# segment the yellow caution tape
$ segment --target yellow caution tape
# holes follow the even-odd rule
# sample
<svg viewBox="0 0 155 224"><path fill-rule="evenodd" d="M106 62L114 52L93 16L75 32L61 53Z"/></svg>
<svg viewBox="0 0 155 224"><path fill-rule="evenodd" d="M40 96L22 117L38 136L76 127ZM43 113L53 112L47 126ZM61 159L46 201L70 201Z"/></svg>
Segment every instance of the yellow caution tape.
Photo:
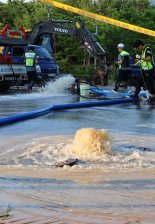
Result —
<svg viewBox="0 0 155 224"><path fill-rule="evenodd" d="M155 31L144 28L138 26L123 22L107 17L93 13L74 7L58 2L57 2L53 0L43 0L41 1L49 3L55 7L68 11L73 12L73 13L88 17L99 21L113 25L126 29L131 30L136 32L145 34L150 36L154 36L155 38Z"/></svg>

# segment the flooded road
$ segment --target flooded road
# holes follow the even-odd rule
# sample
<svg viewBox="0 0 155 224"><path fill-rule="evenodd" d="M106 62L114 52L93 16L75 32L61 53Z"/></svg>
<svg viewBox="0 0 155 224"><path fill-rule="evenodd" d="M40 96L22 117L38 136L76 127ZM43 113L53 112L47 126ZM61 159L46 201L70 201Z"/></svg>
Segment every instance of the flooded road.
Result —
<svg viewBox="0 0 155 224"><path fill-rule="evenodd" d="M32 132L35 130L36 135L49 133L54 134L73 134L78 129L84 127L92 127L101 129L104 128L115 132L125 132L140 133L148 135L155 133L155 105L144 105L140 103L137 104L132 103L128 104L124 104L107 106L98 107L67 110L52 112L46 116L40 117L36 119L26 121L1 128L1 134L11 134L13 129L17 135L21 135ZM94 99L87 99L66 92L62 92L58 89L51 92L47 90L42 91L44 92L28 94L17 93L5 95L0 95L0 117L3 117L9 115L41 109L54 105L58 104L62 104L80 102L94 101Z"/></svg>
<svg viewBox="0 0 155 224"><path fill-rule="evenodd" d="M131 104L125 104L59 111L52 112L46 115L41 117L12 124L0 128L0 209L5 208L9 205L12 210L9 214L26 217L35 216L38 214L48 217L52 215L65 223L91 223L98 224L107 223L155 223L155 180L154 176L155 172L155 105L144 105L140 103L133 103ZM91 101L93 100L79 97L78 95L69 93L63 86L69 84L68 78L41 91L30 94L15 92L0 96L0 117L48 107L56 104L60 104ZM111 144L111 153L105 153L105 150L80 151L80 155L76 150L72 150L74 145L74 137L77 131L84 128L86 135L81 136L81 140L87 139L87 128L90 127L99 130L107 129L109 136L108 140ZM54 163L66 160L69 158L74 158L78 159L78 163L72 167L65 166L62 168L56 168ZM96 135L92 135L89 139L96 139Z"/></svg>

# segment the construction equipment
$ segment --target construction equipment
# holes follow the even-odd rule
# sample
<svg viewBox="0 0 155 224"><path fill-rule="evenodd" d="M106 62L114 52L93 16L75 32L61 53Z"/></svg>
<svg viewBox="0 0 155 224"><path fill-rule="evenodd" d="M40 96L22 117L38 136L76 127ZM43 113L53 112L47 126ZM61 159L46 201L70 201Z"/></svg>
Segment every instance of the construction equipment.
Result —
<svg viewBox="0 0 155 224"><path fill-rule="evenodd" d="M13 63L11 55L7 55L1 54L0 57L0 92L6 92L12 86L14 86L17 81L22 80L27 80L27 75L26 68L23 60L23 63ZM27 45L27 41L25 39L15 38L10 38L4 37L6 38L0 38L0 46L7 47L16 46L20 46L22 47Z"/></svg>
<svg viewBox="0 0 155 224"><path fill-rule="evenodd" d="M28 40L29 44L36 45L40 45L45 47L51 53L53 50L53 34L59 34L73 36L71 35L76 35L80 40L81 44L86 51L92 57L99 63L102 59L106 64L106 58L107 54L101 46L95 36L88 29L83 22L79 19L73 20L75 21L67 20L57 20L50 19L46 20L40 21L39 22L35 24L31 31L29 32L27 37L27 33L23 27L20 27L19 30L11 30L9 25L7 24L4 28L1 33L1 36L6 37L10 36L17 35L20 37L26 38ZM48 47L44 46L45 41L47 45L47 41L49 42Z"/></svg>
<svg viewBox="0 0 155 224"><path fill-rule="evenodd" d="M65 20L59 20L47 19L49 20L40 21L37 23L35 25L32 29L28 37L28 42L31 44L42 45L43 41L44 43L44 38L49 38L52 44L53 40L52 39L52 34L56 34L69 35L69 36L74 35L78 36L83 46L92 57L97 57L100 55L106 56L106 53L99 43L95 37L88 29L83 22L79 19L73 20L75 21ZM61 24L70 24L73 26L65 26Z"/></svg>
<svg viewBox="0 0 155 224"><path fill-rule="evenodd" d="M78 37L80 40L83 50L84 48L92 58L94 58L95 64L94 62L94 67L95 71L91 77L93 81L91 82L96 82L93 80L99 80L99 82L103 85L107 85L108 83L108 72L107 59L109 55L105 51L99 43L95 36L94 36L80 19L77 19L73 21L67 20L57 20L49 19L47 20L39 21L39 22L35 24L28 36L27 38L29 43L32 44L39 45L43 46L52 52L53 50L54 49L49 49L53 47L53 34L69 35L70 36L74 35ZM100 76L99 74L99 70L104 70ZM47 47L43 44L46 43L46 45L48 40L48 44Z"/></svg>

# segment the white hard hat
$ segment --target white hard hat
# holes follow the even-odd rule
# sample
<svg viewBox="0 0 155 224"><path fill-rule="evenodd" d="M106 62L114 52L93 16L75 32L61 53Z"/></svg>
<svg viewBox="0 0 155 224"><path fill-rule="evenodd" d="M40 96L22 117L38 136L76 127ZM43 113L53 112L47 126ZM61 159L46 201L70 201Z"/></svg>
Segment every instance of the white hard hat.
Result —
<svg viewBox="0 0 155 224"><path fill-rule="evenodd" d="M124 48L125 47L123 43L119 43L117 47L118 48Z"/></svg>

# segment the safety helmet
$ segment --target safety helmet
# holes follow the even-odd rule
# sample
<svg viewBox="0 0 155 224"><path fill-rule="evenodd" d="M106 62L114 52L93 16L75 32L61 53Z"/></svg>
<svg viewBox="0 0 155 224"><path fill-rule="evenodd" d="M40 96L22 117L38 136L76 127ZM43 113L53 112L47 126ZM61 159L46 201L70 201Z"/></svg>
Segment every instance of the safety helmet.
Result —
<svg viewBox="0 0 155 224"><path fill-rule="evenodd" d="M125 47L123 43L119 43L117 47L118 48L122 48L123 49Z"/></svg>

